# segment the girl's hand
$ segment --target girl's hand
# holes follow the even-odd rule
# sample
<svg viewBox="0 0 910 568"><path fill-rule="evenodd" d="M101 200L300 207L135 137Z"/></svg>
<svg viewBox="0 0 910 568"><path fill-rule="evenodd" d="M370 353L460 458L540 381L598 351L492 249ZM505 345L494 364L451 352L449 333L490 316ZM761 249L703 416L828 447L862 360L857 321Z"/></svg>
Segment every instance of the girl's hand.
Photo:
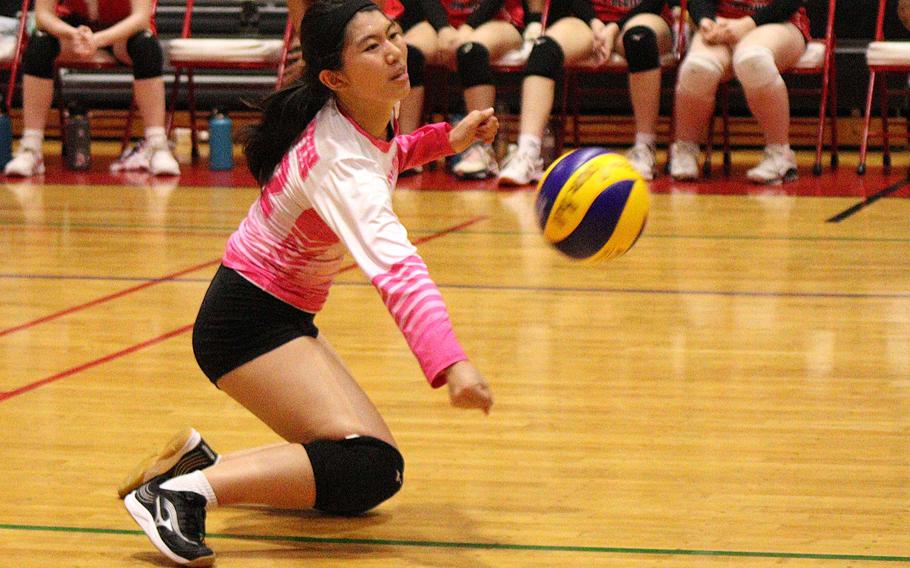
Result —
<svg viewBox="0 0 910 568"><path fill-rule="evenodd" d="M458 408L477 408L488 414L493 403L492 392L485 379L469 361L459 361L443 371L448 383L449 395L451 404Z"/></svg>
<svg viewBox="0 0 910 568"><path fill-rule="evenodd" d="M699 24L699 32L706 43L710 45L721 43L721 35L717 22L709 18L702 18Z"/></svg>
<svg viewBox="0 0 910 568"><path fill-rule="evenodd" d="M493 107L480 111L472 111L449 132L449 141L452 148L456 153L463 151L476 140L481 140L488 144L492 143L498 129L498 120L495 116Z"/></svg>
<svg viewBox="0 0 910 568"><path fill-rule="evenodd" d="M721 31L721 41L731 46L735 46L746 35L757 27L755 21L750 17L744 17L733 19L718 18L718 26Z"/></svg>
<svg viewBox="0 0 910 568"><path fill-rule="evenodd" d="M616 39L620 31L618 25L612 22L609 24L605 24L598 19L593 19L591 24L594 37L593 48L594 54L598 62L605 62L609 60L612 55Z"/></svg>

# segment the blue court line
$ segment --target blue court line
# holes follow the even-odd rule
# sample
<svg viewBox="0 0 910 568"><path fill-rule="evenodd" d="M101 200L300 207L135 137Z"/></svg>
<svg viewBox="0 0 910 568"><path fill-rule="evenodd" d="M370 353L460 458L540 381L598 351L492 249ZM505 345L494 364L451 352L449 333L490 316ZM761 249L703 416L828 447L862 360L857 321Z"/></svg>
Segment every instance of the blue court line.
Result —
<svg viewBox="0 0 910 568"><path fill-rule="evenodd" d="M694 549L675 549L591 546L543 545L455 541L442 541L387 539L296 536L208 533L206 539L247 540L269 542L285 542L294 543L413 547L426 548L525 551L593 553L647 555L684 556L796 559L868 561L885 562L910 562L910 556L783 552ZM145 536L141 530L110 529L87 527L8 524L0 524L0 530L94 534L137 536Z"/></svg>
<svg viewBox="0 0 910 568"><path fill-rule="evenodd" d="M897 299L910 299L910 291L902 292L863 293L843 292L787 292L765 291L734 291L685 289L681 290L646 288L606 287L552 287L506 286L444 283L436 282L441 289L452 289L541 293L632 294L655 295L699 296L775 298L812 298L884 300ZM131 281L142 282L160 280L151 278L129 277L50 275L0 273L0 279L84 281ZM166 280L171 283L209 283L211 278L176 278ZM372 287L371 283L336 281L332 286L351 287Z"/></svg>

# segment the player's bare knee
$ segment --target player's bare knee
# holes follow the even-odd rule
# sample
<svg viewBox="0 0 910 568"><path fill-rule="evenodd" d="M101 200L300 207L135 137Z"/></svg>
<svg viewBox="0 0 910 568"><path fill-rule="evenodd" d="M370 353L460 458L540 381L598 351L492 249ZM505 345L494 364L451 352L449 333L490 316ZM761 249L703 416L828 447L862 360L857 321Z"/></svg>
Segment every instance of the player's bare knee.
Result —
<svg viewBox="0 0 910 568"><path fill-rule="evenodd" d="M314 508L327 513L343 515L354 515L366 512L387 500L400 490L403 482L404 461L400 452L392 445L371 436L357 436L340 440L320 440L303 445L307 452L312 466L316 488L316 498Z"/></svg>

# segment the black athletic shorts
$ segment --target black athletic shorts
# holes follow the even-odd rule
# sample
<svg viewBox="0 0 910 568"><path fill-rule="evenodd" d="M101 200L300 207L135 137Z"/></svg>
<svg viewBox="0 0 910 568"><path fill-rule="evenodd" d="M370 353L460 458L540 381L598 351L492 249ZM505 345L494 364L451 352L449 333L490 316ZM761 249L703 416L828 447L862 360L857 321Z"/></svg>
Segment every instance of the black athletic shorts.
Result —
<svg viewBox="0 0 910 568"><path fill-rule="evenodd" d="M193 349L198 364L206 376L215 384L225 374L250 361L298 337L318 337L318 330L314 323L314 314L302 311L260 289L233 270L222 265L218 269L205 295L193 329Z"/></svg>

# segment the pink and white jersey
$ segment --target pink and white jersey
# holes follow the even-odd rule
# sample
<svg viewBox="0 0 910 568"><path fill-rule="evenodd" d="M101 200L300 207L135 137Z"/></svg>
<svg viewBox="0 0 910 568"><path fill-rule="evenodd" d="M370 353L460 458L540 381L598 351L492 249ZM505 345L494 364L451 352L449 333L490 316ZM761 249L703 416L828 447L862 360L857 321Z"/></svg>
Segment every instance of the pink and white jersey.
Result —
<svg viewBox="0 0 910 568"><path fill-rule="evenodd" d="M398 135L391 142L373 137L343 114L332 99L321 109L283 159L236 232L229 239L222 262L270 294L302 310L315 314L324 306L332 281L340 271L346 249L377 289L434 389L446 383L439 372L456 362L467 359L454 334L443 299L392 207L391 197L399 172L454 153L448 140L449 124L430 124L409 135Z"/></svg>

